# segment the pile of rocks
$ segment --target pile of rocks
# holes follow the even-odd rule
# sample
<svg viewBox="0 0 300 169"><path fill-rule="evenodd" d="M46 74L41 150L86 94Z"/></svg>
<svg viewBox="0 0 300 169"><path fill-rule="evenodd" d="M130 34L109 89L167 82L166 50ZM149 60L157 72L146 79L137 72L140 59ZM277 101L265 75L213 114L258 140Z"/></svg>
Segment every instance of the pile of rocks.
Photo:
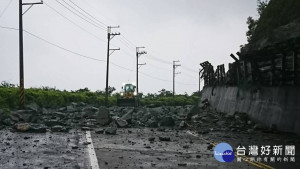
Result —
<svg viewBox="0 0 300 169"><path fill-rule="evenodd" d="M114 107L106 108L102 107L98 108L84 103L72 103L71 105L57 109L49 109L41 108L36 104L29 104L24 110L6 111L0 110L0 129L7 126L14 128L17 131L44 132L48 130L56 132L62 132L67 131L72 128L75 129L90 130L104 126L110 127L108 129L101 132L108 134L116 134L117 128L144 127L157 128L166 128L183 129L187 128L196 130L201 134L205 134L214 131L254 132L256 130L261 130L265 131L270 130L258 124L254 124L248 117L246 113L241 113L237 112L232 115L221 113L216 111L210 107L208 100L205 100L200 103L200 106L168 106L149 108L151 107L141 107L137 108L129 107ZM272 131L276 130L276 126L272 126Z"/></svg>
<svg viewBox="0 0 300 169"><path fill-rule="evenodd" d="M200 101L200 106L196 106L192 109L188 115L188 120L189 126L193 129L197 131L201 134L206 134L213 131L220 131L224 132L225 131L239 132L246 133L244 132L251 133L256 131L269 132L277 132L276 127L277 126L266 127L258 123L253 122L248 116L246 113L240 112L236 112L232 114L227 114L220 112L217 111L210 106L208 100L206 99L201 102Z"/></svg>
<svg viewBox="0 0 300 169"><path fill-rule="evenodd" d="M109 124L112 120L107 109L102 107L98 108L91 106L89 106L84 103L72 103L71 105L57 109L49 109L41 108L36 104L30 104L23 110L10 111L5 113L1 109L0 116L0 128L7 126L12 127L18 131L22 131L39 132L44 132L48 129L55 131L67 131L72 128L81 128L84 130L90 130L88 129Z"/></svg>
<svg viewBox="0 0 300 169"><path fill-rule="evenodd" d="M185 122L189 113L192 108L192 106L177 106L175 107L161 107L151 108L145 107L137 108L115 107L113 107L109 108L110 114L117 125L119 127L149 127L153 128L158 127L170 127L179 128L184 127Z"/></svg>
<svg viewBox="0 0 300 169"><path fill-rule="evenodd" d="M185 120L192 107L192 106L162 107L151 108L143 107L139 108L119 107L114 107L106 108L102 107L98 108L84 103L72 103L71 105L56 109L51 109L41 108L36 104L27 105L24 110L6 111L0 110L0 128L7 127L11 127L18 131L27 132L25 131L34 132L45 132L47 129L55 132L62 132L67 131L72 128L80 128L83 130L89 130L103 126L108 126L113 128L136 127L169 127L182 128L186 126ZM107 133L115 133L113 129L112 132L108 131Z"/></svg>

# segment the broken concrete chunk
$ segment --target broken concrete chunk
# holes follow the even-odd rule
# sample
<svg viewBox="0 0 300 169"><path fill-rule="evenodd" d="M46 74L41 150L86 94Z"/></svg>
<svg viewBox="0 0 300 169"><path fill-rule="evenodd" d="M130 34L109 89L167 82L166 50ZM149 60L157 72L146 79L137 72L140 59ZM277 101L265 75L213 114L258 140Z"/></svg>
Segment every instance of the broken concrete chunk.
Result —
<svg viewBox="0 0 300 169"><path fill-rule="evenodd" d="M162 141L171 141L170 137L159 137L159 140Z"/></svg>
<svg viewBox="0 0 300 169"><path fill-rule="evenodd" d="M30 132L31 130L31 132L40 133L45 133L47 128L46 127L45 125L41 124L31 124Z"/></svg>
<svg viewBox="0 0 300 169"><path fill-rule="evenodd" d="M75 112L77 110L71 105L69 106L67 106L66 109L67 112Z"/></svg>
<svg viewBox="0 0 300 169"><path fill-rule="evenodd" d="M155 140L155 137L151 137L147 139L150 141L151 142Z"/></svg>
<svg viewBox="0 0 300 169"><path fill-rule="evenodd" d="M95 133L98 134L100 134L104 133L104 129L100 128L102 129L95 129Z"/></svg>
<svg viewBox="0 0 300 169"><path fill-rule="evenodd" d="M178 166L187 166L187 163L179 163Z"/></svg>
<svg viewBox="0 0 300 169"><path fill-rule="evenodd" d="M63 126L57 125L56 125L52 127L51 130L51 131L55 132L59 132L63 131Z"/></svg>
<svg viewBox="0 0 300 169"><path fill-rule="evenodd" d="M151 119L150 118L147 122L146 126L149 127L155 128L158 127L158 122Z"/></svg>
<svg viewBox="0 0 300 169"><path fill-rule="evenodd" d="M120 118L124 120L125 120L129 123L131 123L132 119L132 115L134 111L134 109L132 109L130 110Z"/></svg>
<svg viewBox="0 0 300 169"><path fill-rule="evenodd" d="M167 117L163 117L163 118L160 122L160 126L174 126L175 124L174 119L172 117L168 116Z"/></svg>
<svg viewBox="0 0 300 169"><path fill-rule="evenodd" d="M63 108L59 108L58 111L61 112L68 110L67 109L67 107L61 107Z"/></svg>
<svg viewBox="0 0 300 169"><path fill-rule="evenodd" d="M16 124L16 130L20 132L24 132L29 131L31 127L30 124L26 123L18 123L20 124Z"/></svg>
<svg viewBox="0 0 300 169"><path fill-rule="evenodd" d="M128 122L125 120L118 118L114 120L116 121L114 122L118 125L117 126L121 128L126 127L128 126Z"/></svg>
<svg viewBox="0 0 300 169"><path fill-rule="evenodd" d="M61 121L60 123L60 121L56 119L52 119L52 120L45 121L45 124L48 126L63 125Z"/></svg>
<svg viewBox="0 0 300 169"><path fill-rule="evenodd" d="M91 142L83 142L83 145L87 145L91 144Z"/></svg>
<svg viewBox="0 0 300 169"><path fill-rule="evenodd" d="M187 126L185 122L186 121L181 121L179 125L179 128L182 129L186 127Z"/></svg>
<svg viewBox="0 0 300 169"><path fill-rule="evenodd" d="M109 123L111 120L109 113L109 111L105 108L99 108L98 112L96 112L96 118L97 122L101 125L104 125L109 124Z"/></svg>
<svg viewBox="0 0 300 169"><path fill-rule="evenodd" d="M89 127L82 127L81 130L86 131L88 131L93 130Z"/></svg>
<svg viewBox="0 0 300 169"><path fill-rule="evenodd" d="M108 127L110 128L106 128L105 133L106 134L115 135L117 131L117 128L113 127Z"/></svg>

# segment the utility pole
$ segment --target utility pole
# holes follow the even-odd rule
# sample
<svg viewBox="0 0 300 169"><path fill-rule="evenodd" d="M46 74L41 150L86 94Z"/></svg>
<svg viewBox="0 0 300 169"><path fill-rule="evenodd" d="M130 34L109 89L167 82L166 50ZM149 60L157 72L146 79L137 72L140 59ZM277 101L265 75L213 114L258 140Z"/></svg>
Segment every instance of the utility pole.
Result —
<svg viewBox="0 0 300 169"><path fill-rule="evenodd" d="M141 55L143 54L147 54L147 52L145 51L139 51L140 48L146 48L144 47L136 47L136 61L137 59L136 64L136 86L137 84L136 88L137 96L138 96L139 89L138 91L139 87L138 89L138 72L139 66L146 65L146 63L140 64L139 64L138 60Z"/></svg>
<svg viewBox="0 0 300 169"><path fill-rule="evenodd" d="M175 72L175 70L178 66L182 66L180 64L176 64L176 62L180 62L178 59L177 61L173 61L173 98L175 95L175 78L176 74L180 74L182 72Z"/></svg>
<svg viewBox="0 0 300 169"><path fill-rule="evenodd" d="M23 3L22 0L19 0L19 69L20 77L19 81L20 85L19 90L20 90L19 101L19 108L22 109L24 108L25 101L24 94L24 60L23 55L24 57L23 48L23 16L33 5L42 4L43 4L43 1L35 3ZM29 5L29 6L23 14L23 5Z"/></svg>
<svg viewBox="0 0 300 169"><path fill-rule="evenodd" d="M119 35L121 34L119 33L112 33L111 30L113 28L118 28L121 26L117 26L111 27L113 26L108 26L108 40L107 55L107 62L106 77L106 85L105 92L106 90L105 99L105 104L107 108L108 106L108 88L109 72L109 57L114 51L119 50L120 50L120 48L116 49L110 49L110 40L112 40L114 36Z"/></svg>

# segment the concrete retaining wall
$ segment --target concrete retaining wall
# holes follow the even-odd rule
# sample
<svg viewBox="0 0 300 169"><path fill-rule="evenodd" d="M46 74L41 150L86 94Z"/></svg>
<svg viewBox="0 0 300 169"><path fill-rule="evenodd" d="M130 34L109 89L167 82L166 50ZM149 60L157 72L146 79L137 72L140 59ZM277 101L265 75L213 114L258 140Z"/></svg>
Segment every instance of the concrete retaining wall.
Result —
<svg viewBox="0 0 300 169"><path fill-rule="evenodd" d="M262 87L259 89L240 89L237 87L219 87L212 88L214 87L205 87L202 91L202 100L207 98L212 106L218 111L227 113L232 114L237 111L247 113L252 120L260 123L268 127L274 124L276 125L278 130L296 133L300 135L300 87Z"/></svg>

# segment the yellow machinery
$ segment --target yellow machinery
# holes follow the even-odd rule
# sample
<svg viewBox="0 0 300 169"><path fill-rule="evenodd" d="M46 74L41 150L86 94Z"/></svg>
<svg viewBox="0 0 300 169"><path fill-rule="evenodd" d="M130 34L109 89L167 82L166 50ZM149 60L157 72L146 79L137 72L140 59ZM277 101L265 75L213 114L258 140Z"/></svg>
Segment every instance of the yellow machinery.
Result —
<svg viewBox="0 0 300 169"><path fill-rule="evenodd" d="M134 107L138 105L138 101L137 96L135 91L136 87L135 85L131 84L124 84L122 87L122 91L119 98L117 100L117 105L119 106L130 107Z"/></svg>

